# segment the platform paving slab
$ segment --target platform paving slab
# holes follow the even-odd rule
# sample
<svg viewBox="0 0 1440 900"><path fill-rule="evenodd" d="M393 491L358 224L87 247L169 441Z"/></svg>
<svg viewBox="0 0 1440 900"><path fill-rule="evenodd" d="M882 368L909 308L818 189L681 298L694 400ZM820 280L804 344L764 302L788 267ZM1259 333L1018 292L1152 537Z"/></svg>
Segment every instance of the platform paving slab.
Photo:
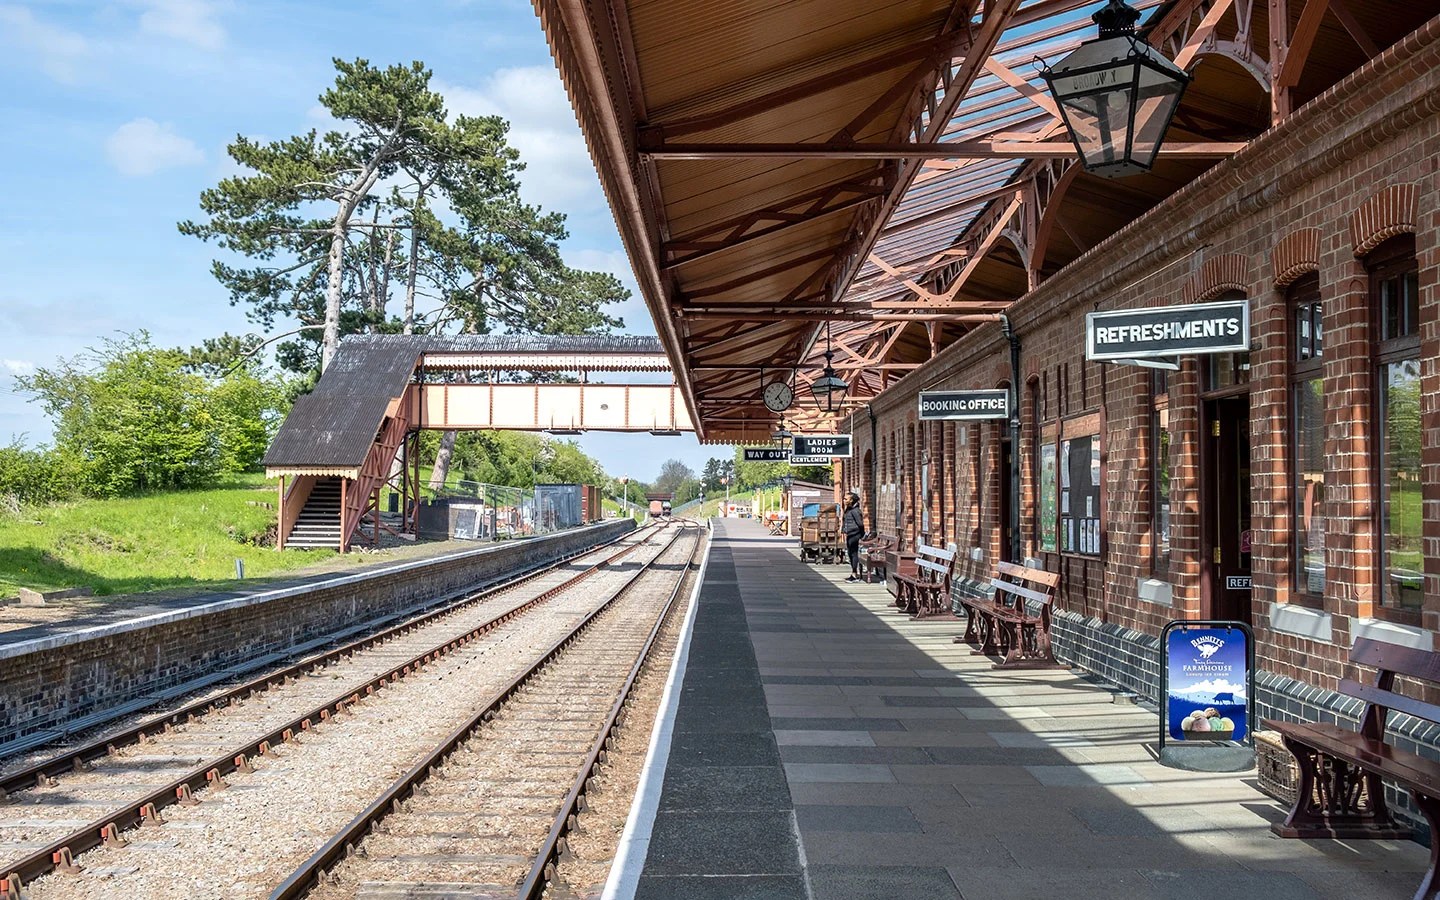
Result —
<svg viewBox="0 0 1440 900"><path fill-rule="evenodd" d="M1005 672L953 641L963 623L942 619L914 622L893 609L883 586L844 583L845 568L800 563L792 539L767 537L749 520L718 520L708 580L703 586L651 848L636 896L649 900L732 898L1028 900L1034 898L1180 900L1213 893L1270 900L1399 900L1413 896L1429 859L1424 847L1408 842L1285 841L1268 830L1286 812L1254 787L1254 774L1189 773L1161 767L1147 750L1157 719L1141 707L1113 703L1113 693L1069 670Z"/></svg>

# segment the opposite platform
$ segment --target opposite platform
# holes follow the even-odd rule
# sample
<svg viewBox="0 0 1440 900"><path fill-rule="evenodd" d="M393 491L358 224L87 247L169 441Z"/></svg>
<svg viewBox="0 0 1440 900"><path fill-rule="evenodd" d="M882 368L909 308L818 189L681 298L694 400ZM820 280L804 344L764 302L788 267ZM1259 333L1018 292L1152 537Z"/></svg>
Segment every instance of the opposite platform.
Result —
<svg viewBox="0 0 1440 900"><path fill-rule="evenodd" d="M846 568L801 564L792 538L771 538L752 520L716 520L710 565L700 596L659 805L637 894L642 900L944 898L1189 899L1214 892L1271 899L1411 898L1428 863L1424 849L1410 842L1281 841L1268 829L1285 811L1254 787L1254 776L1179 772L1156 764L1145 745L1154 741L1156 716L1067 671L999 671L952 640L963 628L954 620L912 621L892 608L882 585L845 584Z"/></svg>

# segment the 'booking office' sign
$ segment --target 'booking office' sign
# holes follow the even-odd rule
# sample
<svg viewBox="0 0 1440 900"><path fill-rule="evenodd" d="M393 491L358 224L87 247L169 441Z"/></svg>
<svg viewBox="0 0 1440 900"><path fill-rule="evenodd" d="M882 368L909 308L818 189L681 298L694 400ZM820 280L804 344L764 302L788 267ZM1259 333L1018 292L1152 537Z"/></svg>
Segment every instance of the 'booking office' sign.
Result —
<svg viewBox="0 0 1440 900"><path fill-rule="evenodd" d="M1121 360L1246 351L1250 349L1250 328L1248 300L1236 300L1214 303L1088 313L1086 317L1087 336L1086 359L1091 360Z"/></svg>
<svg viewBox="0 0 1440 900"><path fill-rule="evenodd" d="M1006 419L1010 416L1009 390L993 390L943 391L922 391L919 396L919 419L924 420L969 420Z"/></svg>

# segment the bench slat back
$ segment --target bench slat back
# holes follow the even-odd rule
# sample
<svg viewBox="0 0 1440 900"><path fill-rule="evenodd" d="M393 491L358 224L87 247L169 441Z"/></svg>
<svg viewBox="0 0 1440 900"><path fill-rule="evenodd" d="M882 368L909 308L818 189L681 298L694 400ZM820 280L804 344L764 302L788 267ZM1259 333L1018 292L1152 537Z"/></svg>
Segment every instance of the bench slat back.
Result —
<svg viewBox="0 0 1440 900"><path fill-rule="evenodd" d="M1041 585L1052 590L1058 585L1060 578L1059 574L1040 569L1023 566L1008 562L999 562L996 567L997 571L1004 575Z"/></svg>
<svg viewBox="0 0 1440 900"><path fill-rule="evenodd" d="M950 567L933 562L926 558L922 557L917 557L916 561L917 567L934 572L939 577L944 577L948 575L950 571Z"/></svg>
<svg viewBox="0 0 1440 900"><path fill-rule="evenodd" d="M1440 653L1412 648L1365 638L1358 638L1350 653L1350 661L1402 675L1440 683Z"/></svg>
<svg viewBox="0 0 1440 900"><path fill-rule="evenodd" d="M954 559L955 553L944 548L932 546L924 544L920 544L917 548L917 556L922 556L929 557L943 561L948 562Z"/></svg>
<svg viewBox="0 0 1440 900"><path fill-rule="evenodd" d="M1053 594L1037 591L997 578L992 578L990 582L997 590L1040 603L1048 606L1053 600Z"/></svg>
<svg viewBox="0 0 1440 900"><path fill-rule="evenodd" d="M1339 692L1363 700L1370 704L1406 714L1440 724L1440 706L1424 702L1410 697L1377 687L1361 684L1348 679L1342 679L1339 685Z"/></svg>

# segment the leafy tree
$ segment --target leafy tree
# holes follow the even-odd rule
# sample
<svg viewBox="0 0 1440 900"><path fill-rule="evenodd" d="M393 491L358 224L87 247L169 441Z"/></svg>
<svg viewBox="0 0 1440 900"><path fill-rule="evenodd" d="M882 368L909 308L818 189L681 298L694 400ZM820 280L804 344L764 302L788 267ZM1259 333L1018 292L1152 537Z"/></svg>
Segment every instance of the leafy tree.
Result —
<svg viewBox="0 0 1440 900"><path fill-rule="evenodd" d="M281 389L246 370L215 381L191 370L189 357L183 352L154 347L144 331L105 341L102 347L16 379L20 387L40 403L55 424L55 451L73 474L79 491L95 496L114 496L140 490L204 485L221 472L247 470L256 466L285 407Z"/></svg>
<svg viewBox="0 0 1440 900"><path fill-rule="evenodd" d="M323 324L321 368L329 364L342 330L355 330L366 321L364 267L352 268L347 291L346 250L354 217L377 202L372 192L380 179L394 175L402 159L424 157L436 143L435 135L446 131L444 99L429 88L431 73L421 63L378 69L362 58L351 63L336 58L337 80L319 99L322 105L350 130L307 134L265 144L240 135L227 149L233 160L256 174L228 177L201 195L200 205L209 221L180 223L180 230L257 261L249 269L215 261L211 271L230 291L232 303L251 303L250 317L269 329L282 314L308 324ZM373 252L379 223L372 218L370 243ZM285 357L293 366L301 354L293 346Z"/></svg>
<svg viewBox="0 0 1440 900"><path fill-rule="evenodd" d="M670 459L663 463L659 475L654 482L655 492L676 493L683 484L696 480L695 472L678 459Z"/></svg>

